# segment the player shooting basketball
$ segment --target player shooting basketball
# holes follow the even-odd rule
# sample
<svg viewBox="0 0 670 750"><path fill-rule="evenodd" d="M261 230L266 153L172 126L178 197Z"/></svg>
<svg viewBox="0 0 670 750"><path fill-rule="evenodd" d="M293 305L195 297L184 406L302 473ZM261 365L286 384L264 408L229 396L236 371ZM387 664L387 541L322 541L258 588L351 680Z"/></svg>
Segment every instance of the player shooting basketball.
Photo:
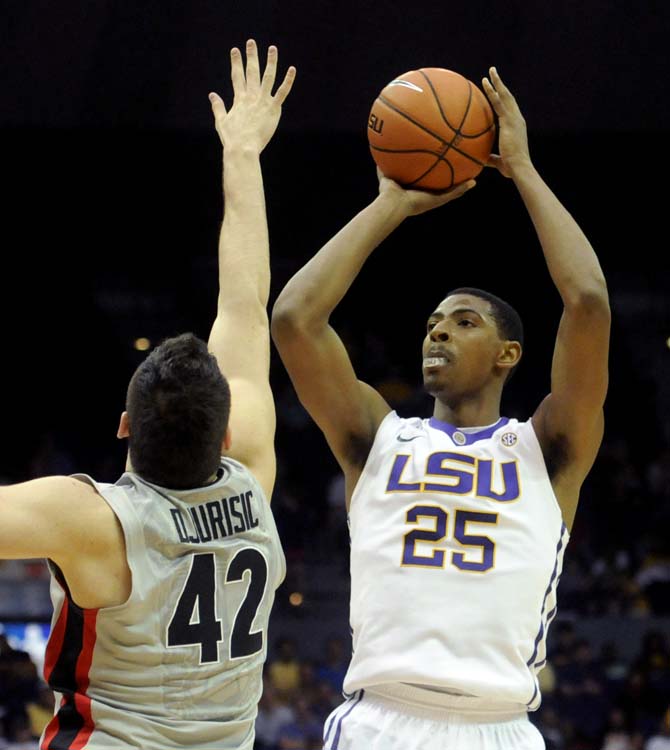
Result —
<svg viewBox="0 0 670 750"><path fill-rule="evenodd" d="M423 348L423 386L436 399L432 418L400 418L377 391L357 379L346 349L328 320L374 249L405 219L445 204L463 195L474 183L465 183L442 195L405 190L381 176L378 197L355 217L288 282L273 308L272 335L301 401L321 429L345 476L351 535L351 621L354 651L343 686L347 700L331 714L324 728L325 750L425 750L429 748L456 750L532 750L545 744L527 715L541 703L537 676L545 661L547 629L556 612L556 589L581 487L595 459L603 434L603 407L607 389L610 316L606 283L596 256L587 238L535 169L529 153L525 121L511 92L492 67L482 86L498 118L499 150L489 163L514 182L536 230L549 272L564 304L551 367L551 390L527 422L501 417L500 406L504 384L522 356L522 328L517 312L496 296L474 288L453 290L429 314Z"/></svg>

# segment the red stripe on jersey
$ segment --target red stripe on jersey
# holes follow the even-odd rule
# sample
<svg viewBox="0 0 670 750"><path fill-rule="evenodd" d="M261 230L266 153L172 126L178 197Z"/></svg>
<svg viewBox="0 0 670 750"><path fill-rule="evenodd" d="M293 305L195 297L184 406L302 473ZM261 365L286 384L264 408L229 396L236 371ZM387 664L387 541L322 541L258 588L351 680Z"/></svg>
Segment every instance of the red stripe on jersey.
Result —
<svg viewBox="0 0 670 750"><path fill-rule="evenodd" d="M40 750L48 750L50 744L60 729L58 716L57 712L49 722L44 731L44 738L40 746ZM61 698L60 707L65 703L64 698Z"/></svg>
<svg viewBox="0 0 670 750"><path fill-rule="evenodd" d="M71 750L83 750L95 727L92 715L90 697L86 694L89 686L89 675L96 639L96 622L98 609L83 610L84 617L82 650L77 660L76 671L77 692L74 696L75 706L79 715L83 718L84 724L71 745Z"/></svg>
<svg viewBox="0 0 670 750"><path fill-rule="evenodd" d="M96 626L98 611L97 609L85 609L83 612L83 626L82 645L80 654L77 660L75 675L78 688L78 692L85 693L89 686L89 673L93 657L93 653L97 637Z"/></svg>
<svg viewBox="0 0 670 750"><path fill-rule="evenodd" d="M60 655L63 645L66 627L69 605L69 601L65 597L57 621L49 637L45 653L45 658L43 671L44 679L48 683L52 671Z"/></svg>

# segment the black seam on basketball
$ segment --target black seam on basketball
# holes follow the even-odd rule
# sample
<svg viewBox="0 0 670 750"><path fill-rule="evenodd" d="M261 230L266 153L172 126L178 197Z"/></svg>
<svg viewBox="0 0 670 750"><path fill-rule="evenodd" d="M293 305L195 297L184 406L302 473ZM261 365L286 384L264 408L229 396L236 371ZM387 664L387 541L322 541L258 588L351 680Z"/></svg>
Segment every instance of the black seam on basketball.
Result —
<svg viewBox="0 0 670 750"><path fill-rule="evenodd" d="M455 174L453 166L449 160L442 157L450 150L451 144L447 144L441 153L437 155L437 159L428 170L407 185L408 187L416 184L427 175L438 165L440 161L444 161L447 165L451 174L451 181L447 189L451 188L453 185Z"/></svg>
<svg viewBox="0 0 670 750"><path fill-rule="evenodd" d="M430 79L424 71L419 71L430 87L443 120L448 127L453 130L463 139L477 139L492 129L493 123L483 130L474 134L465 134L460 131L469 111L472 100L472 85L468 80L469 96L468 103L460 126L454 127L448 120L443 110L436 91Z"/></svg>
<svg viewBox="0 0 670 750"><path fill-rule="evenodd" d="M468 135L461 132L460 133L460 129L465 121L469 112L470 107L474 97L473 96L474 87L472 83L468 80L469 92L469 98L467 107L460 128L459 126L459 132L462 138L466 139L467 138L475 139L480 137L488 132L492 129L494 125L493 120L484 130L474 134Z"/></svg>
<svg viewBox="0 0 670 750"><path fill-rule="evenodd" d="M441 159L449 150L453 150L462 156L482 167L486 166L486 164L473 156L453 145L453 143L448 143L443 141L444 149L439 153L423 149L393 149L380 147L369 144L371 150L389 153L405 153L409 154L414 153L426 153L434 155Z"/></svg>
<svg viewBox="0 0 670 750"><path fill-rule="evenodd" d="M447 165L451 174L451 182L449 186L443 189L450 189L453 185L455 175L453 166L451 164L448 160L442 158L442 155L438 155L434 163L421 175L411 182L405 184L406 187L410 187L417 184L421 180L425 177L437 166L440 161L444 161ZM449 149L445 149L445 151Z"/></svg>
<svg viewBox="0 0 670 750"><path fill-rule="evenodd" d="M446 140L423 125L415 120L384 97L380 95L378 99L395 112L413 124L421 130L436 138L441 143L444 145L448 144Z"/></svg>
<svg viewBox="0 0 670 750"><path fill-rule="evenodd" d="M468 95L469 93L468 102L464 114L458 129L460 135L463 125L466 121L471 105L473 96L472 85L468 80Z"/></svg>
<svg viewBox="0 0 670 750"><path fill-rule="evenodd" d="M445 149L433 151L428 149L396 149L384 148L370 145L370 148L376 151L395 154L400 153L414 154L419 153L423 153L432 155L437 157L445 153Z"/></svg>
<svg viewBox="0 0 670 750"><path fill-rule="evenodd" d="M486 134L488 132L493 129L494 125L493 123L488 126L485 130L477 132L476 134L469 134L459 133L461 139L466 140L475 140Z"/></svg>
<svg viewBox="0 0 670 750"><path fill-rule="evenodd" d="M439 110L441 116L443 120L448 127L456 132L456 135L460 134L459 132L460 128L454 127L448 120L443 110L440 102L434 87L431 80L423 70L418 71L425 80L429 87L432 93ZM468 103L468 109L469 107L469 101ZM466 113L467 115L467 108Z"/></svg>

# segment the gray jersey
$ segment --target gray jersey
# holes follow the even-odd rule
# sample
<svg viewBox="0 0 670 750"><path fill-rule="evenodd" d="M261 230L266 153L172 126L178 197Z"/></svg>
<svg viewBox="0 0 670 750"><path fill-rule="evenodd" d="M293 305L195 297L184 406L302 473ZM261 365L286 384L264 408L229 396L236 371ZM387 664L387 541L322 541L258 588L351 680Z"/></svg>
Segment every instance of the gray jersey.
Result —
<svg viewBox="0 0 670 750"><path fill-rule="evenodd" d="M56 693L56 714L43 733L41 750L122 748L135 747L145 750L172 748L249 750L253 747L254 722L262 689L262 672L267 650L267 628L275 591L285 576L285 560L270 507L258 482L242 464L223 457L218 482L205 487L178 492L149 484L133 473L125 473L114 485L97 483L83 474L76 477L93 485L113 510L123 528L133 588L127 601L119 606L84 610L73 603L59 569L51 564L54 612L45 661L45 678Z"/></svg>

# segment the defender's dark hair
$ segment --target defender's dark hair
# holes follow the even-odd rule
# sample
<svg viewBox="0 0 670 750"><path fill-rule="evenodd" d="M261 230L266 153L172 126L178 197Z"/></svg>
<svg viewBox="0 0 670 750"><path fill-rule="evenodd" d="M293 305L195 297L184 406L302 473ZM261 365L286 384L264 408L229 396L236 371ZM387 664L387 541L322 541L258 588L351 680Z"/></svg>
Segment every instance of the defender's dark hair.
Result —
<svg viewBox="0 0 670 750"><path fill-rule="evenodd" d="M448 292L447 297L459 294L466 294L479 297L489 302L491 306L493 316L501 339L517 341L523 349L524 340L524 333L522 321L516 310L505 301L493 294L477 288L467 287L461 287ZM506 379L506 383L518 367L518 362L509 372Z"/></svg>
<svg viewBox="0 0 670 750"><path fill-rule="evenodd" d="M136 370L128 387L126 403L130 428L129 445L130 458L134 471L145 480L167 488L184 489L202 486L217 470L220 463L221 450L230 414L230 388L213 355L209 353L206 343L192 334L187 333L163 341Z"/></svg>

